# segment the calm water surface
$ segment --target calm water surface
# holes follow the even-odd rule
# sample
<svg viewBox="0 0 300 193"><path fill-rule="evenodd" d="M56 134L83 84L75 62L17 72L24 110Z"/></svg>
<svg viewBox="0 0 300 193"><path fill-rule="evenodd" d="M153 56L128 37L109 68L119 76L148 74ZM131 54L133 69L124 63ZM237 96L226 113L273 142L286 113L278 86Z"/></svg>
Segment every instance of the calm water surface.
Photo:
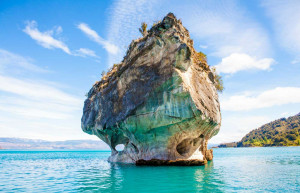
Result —
<svg viewBox="0 0 300 193"><path fill-rule="evenodd" d="M214 149L214 160L204 166L188 167L137 167L133 165L129 165L111 164L106 161L111 152L99 151L10 151L4 150L0 151L0 191L5 192L99 192L103 193L110 192L153 192L157 193L162 192L274 192L300 192L300 147L280 147L278 148L271 147L267 148L243 148L221 149Z"/></svg>

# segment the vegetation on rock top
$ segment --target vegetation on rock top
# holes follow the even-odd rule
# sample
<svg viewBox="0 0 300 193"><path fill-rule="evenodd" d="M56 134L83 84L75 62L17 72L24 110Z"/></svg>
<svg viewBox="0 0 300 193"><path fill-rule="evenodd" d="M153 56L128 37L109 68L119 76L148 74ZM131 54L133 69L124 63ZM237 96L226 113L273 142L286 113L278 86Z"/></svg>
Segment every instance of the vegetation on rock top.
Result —
<svg viewBox="0 0 300 193"><path fill-rule="evenodd" d="M140 33L144 36L148 35L147 34L147 25L144 21L141 25L141 28L139 28Z"/></svg>
<svg viewBox="0 0 300 193"><path fill-rule="evenodd" d="M118 64L114 64L107 72L103 71L101 74L102 77L101 80L96 82L95 84L99 84L99 88L105 88L109 83L110 82L115 80L120 74L124 70L120 70L120 69L124 69L124 62L130 52L131 48L136 44L143 41L149 37L147 36L159 36L159 34L164 33L166 27L172 27L170 26L165 26L164 21L163 19L163 21L159 21L154 23L152 27L148 30L147 29L148 25L144 22L141 23L141 28L140 26L139 31L143 36L144 37L137 39L139 40L133 40L129 47L128 48L127 53L124 58L122 62ZM213 75L213 80L212 80L217 91L222 92L224 88L222 78L221 76L217 74L216 69L213 67L209 68L211 67L207 64L207 56L202 52L195 52L194 50L194 58L196 63L200 63L198 64L205 70L211 71ZM173 18L176 22L171 25L182 25L181 19L177 20L173 13L169 13L166 17ZM183 35L188 37L188 42L189 46L193 47L193 41L189 38L189 34L188 30L183 27L184 31Z"/></svg>

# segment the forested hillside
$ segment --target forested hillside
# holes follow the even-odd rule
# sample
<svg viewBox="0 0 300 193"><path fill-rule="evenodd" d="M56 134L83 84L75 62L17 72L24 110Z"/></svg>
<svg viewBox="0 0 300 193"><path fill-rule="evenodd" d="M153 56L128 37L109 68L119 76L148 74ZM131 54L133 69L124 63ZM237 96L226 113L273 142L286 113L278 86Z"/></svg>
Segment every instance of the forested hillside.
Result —
<svg viewBox="0 0 300 193"><path fill-rule="evenodd" d="M300 145L300 135L299 137L300 129L300 113L297 114L297 115L286 118L282 118L271 122L264 125L252 131L242 138L242 140L237 143L238 148L239 147L264 146L295 146Z"/></svg>

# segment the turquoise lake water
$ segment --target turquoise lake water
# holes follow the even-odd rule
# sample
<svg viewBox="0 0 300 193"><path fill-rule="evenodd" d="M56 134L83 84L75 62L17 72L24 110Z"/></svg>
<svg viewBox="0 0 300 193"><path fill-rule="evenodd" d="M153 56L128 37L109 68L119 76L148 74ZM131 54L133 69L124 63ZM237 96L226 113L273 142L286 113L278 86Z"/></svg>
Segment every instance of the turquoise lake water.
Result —
<svg viewBox="0 0 300 193"><path fill-rule="evenodd" d="M99 192L103 193L110 192L138 192L152 192L156 193L163 192L264 192L300 192L300 147L270 147L266 148L244 148L214 149L214 160L204 166L186 167L175 166L171 167L162 166L158 167L139 167L132 165L111 164L106 161L111 152L99 151L12 151L4 150L0 151L0 192Z"/></svg>

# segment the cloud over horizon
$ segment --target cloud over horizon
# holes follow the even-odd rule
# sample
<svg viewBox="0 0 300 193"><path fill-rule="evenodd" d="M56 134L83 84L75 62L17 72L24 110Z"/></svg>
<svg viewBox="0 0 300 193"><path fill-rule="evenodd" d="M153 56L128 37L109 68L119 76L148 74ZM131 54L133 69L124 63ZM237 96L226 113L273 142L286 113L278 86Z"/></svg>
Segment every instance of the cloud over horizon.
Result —
<svg viewBox="0 0 300 193"><path fill-rule="evenodd" d="M221 102L221 106L222 110L229 111L247 111L256 109L265 108L287 104L293 104L300 103L300 87L276 87L276 88L269 90L264 91L257 95L251 94L247 94L233 95L228 98L222 100Z"/></svg>
<svg viewBox="0 0 300 193"><path fill-rule="evenodd" d="M49 82L42 78L25 78L29 71L30 72L36 74L50 72L30 62L32 60L6 50L0 49L0 123L1 136L19 136L18 133L22 133L22 137L32 138L57 139L65 139L68 132L69 138L81 138L80 123L80 118L83 101L84 99L69 93L66 91L66 87L57 82ZM56 136L59 131L63 135L60 137Z"/></svg>
<svg viewBox="0 0 300 193"><path fill-rule="evenodd" d="M265 116L252 115L248 116L229 116L224 119L222 123L222 127L219 133L210 140L210 143L214 143L218 144L223 143L234 142L238 141L249 132L252 130L257 128L273 120L269 118L271 117Z"/></svg>

